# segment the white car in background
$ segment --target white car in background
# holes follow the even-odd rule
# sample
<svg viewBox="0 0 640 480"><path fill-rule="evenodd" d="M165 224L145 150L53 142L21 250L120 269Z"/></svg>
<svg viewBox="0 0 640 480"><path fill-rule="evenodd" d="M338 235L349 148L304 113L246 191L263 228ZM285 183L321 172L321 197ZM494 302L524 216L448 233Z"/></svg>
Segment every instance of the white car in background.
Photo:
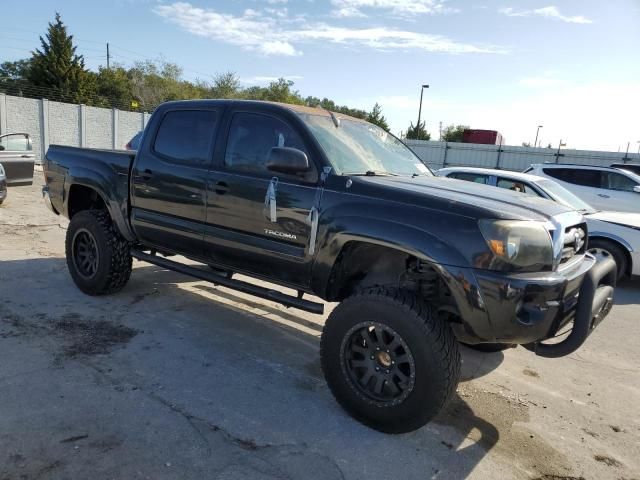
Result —
<svg viewBox="0 0 640 480"><path fill-rule="evenodd" d="M552 179L598 210L640 213L640 176L630 171L617 168L566 164L533 164L523 172Z"/></svg>
<svg viewBox="0 0 640 480"><path fill-rule="evenodd" d="M528 195L533 195L549 199L563 204L583 214L587 222L590 251L604 251L612 255L618 267L618 278L628 275L640 275L640 213L598 211L551 179L529 174L499 170L468 167L451 167L441 169L436 172L437 176L469 181L512 190Z"/></svg>

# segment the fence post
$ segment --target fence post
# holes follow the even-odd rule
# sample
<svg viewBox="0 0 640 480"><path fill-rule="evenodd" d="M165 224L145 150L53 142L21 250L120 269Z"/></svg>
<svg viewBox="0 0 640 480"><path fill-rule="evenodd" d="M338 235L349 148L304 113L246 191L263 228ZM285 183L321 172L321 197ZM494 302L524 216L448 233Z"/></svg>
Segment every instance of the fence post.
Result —
<svg viewBox="0 0 640 480"><path fill-rule="evenodd" d="M443 164L443 168L446 168L447 164L447 151L449 147L448 146L448 142L445 141L444 152Z"/></svg>
<svg viewBox="0 0 640 480"><path fill-rule="evenodd" d="M496 169L500 169L500 160L502 149L502 137L498 146L497 156L496 163Z"/></svg>
<svg viewBox="0 0 640 480"><path fill-rule="evenodd" d="M47 151L49 146L49 109L48 100L43 97L40 101L40 120L41 142L41 156L40 161L44 160Z"/></svg>
<svg viewBox="0 0 640 480"><path fill-rule="evenodd" d="M0 134L8 133L7 121L6 98L6 94L0 92Z"/></svg>
<svg viewBox="0 0 640 480"><path fill-rule="evenodd" d="M119 110L115 108L112 108L112 149L117 149L118 138L119 130Z"/></svg>
<svg viewBox="0 0 640 480"><path fill-rule="evenodd" d="M87 132L86 129L86 107L83 103L78 105L79 117L79 121L80 143L80 147L84 148L87 146L86 137Z"/></svg>

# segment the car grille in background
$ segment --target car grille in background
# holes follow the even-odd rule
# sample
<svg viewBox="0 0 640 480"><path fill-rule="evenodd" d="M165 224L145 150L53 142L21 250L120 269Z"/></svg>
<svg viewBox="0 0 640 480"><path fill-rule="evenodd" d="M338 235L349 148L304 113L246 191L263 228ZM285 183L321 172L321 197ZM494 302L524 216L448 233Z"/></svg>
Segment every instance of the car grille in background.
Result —
<svg viewBox="0 0 640 480"><path fill-rule="evenodd" d="M565 229L562 254L560 263L562 264L567 262L576 256L585 253L587 245L587 230L586 223L574 226L568 227Z"/></svg>

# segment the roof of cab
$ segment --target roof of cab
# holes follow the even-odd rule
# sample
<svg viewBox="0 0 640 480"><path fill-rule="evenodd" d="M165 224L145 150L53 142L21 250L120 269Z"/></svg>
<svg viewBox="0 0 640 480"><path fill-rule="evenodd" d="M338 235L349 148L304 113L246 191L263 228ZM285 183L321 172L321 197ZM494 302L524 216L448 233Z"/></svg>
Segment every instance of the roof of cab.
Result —
<svg viewBox="0 0 640 480"><path fill-rule="evenodd" d="M292 112L313 115L329 117L333 114L337 118L360 122L367 123L365 120L361 119L337 112L332 112L321 107L313 107L305 105L291 104L278 102L255 100L221 99L196 99L194 100L181 100L165 102L159 106L190 106L188 107L201 106L228 105L239 105L243 104L252 105L271 105L292 111Z"/></svg>

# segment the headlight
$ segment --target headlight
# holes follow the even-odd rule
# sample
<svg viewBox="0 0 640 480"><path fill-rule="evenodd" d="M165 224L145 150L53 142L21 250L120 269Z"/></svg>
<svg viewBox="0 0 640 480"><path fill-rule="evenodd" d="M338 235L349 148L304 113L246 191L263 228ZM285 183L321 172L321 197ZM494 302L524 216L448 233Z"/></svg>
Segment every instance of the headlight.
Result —
<svg viewBox="0 0 640 480"><path fill-rule="evenodd" d="M551 236L544 223L529 221L505 220L488 220L484 219L479 221L480 230L494 256L490 268L495 270L536 271L550 270L553 265L553 246Z"/></svg>

